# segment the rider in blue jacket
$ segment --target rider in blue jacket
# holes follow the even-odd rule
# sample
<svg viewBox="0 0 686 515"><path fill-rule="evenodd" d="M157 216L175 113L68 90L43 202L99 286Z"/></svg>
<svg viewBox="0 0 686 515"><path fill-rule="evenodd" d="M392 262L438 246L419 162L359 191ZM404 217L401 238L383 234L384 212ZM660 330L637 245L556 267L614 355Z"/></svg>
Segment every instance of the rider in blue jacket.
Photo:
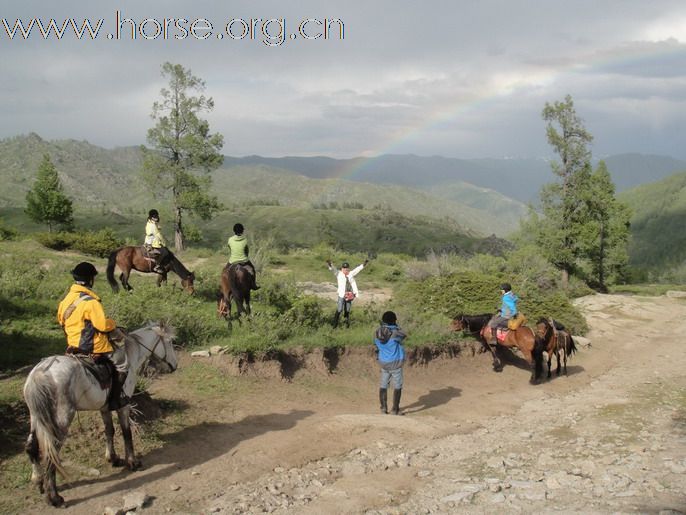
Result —
<svg viewBox="0 0 686 515"><path fill-rule="evenodd" d="M507 322L518 314L517 303L519 299L512 291L510 283L503 283L501 286L502 303L498 314L492 318L488 325L491 329L492 333L493 342L497 344L497 327L507 327Z"/></svg>

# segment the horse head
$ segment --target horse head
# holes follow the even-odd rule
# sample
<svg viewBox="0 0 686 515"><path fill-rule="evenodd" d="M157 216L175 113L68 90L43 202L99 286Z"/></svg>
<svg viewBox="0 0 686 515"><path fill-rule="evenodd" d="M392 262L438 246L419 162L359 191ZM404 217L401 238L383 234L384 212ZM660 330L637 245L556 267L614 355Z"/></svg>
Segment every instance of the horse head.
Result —
<svg viewBox="0 0 686 515"><path fill-rule="evenodd" d="M185 278L182 278L181 282L183 289L192 295L196 294L195 293L194 284L195 277L194 272L190 272Z"/></svg>
<svg viewBox="0 0 686 515"><path fill-rule="evenodd" d="M172 326L161 323L151 327L154 333L155 333L161 342L154 347L152 355L168 366L169 372L173 372L178 367L178 360L174 346L175 336L175 332Z"/></svg>
<svg viewBox="0 0 686 515"><path fill-rule="evenodd" d="M465 320L464 315L460 314L453 318L450 324L450 327L453 332L462 331L466 329L466 324Z"/></svg>

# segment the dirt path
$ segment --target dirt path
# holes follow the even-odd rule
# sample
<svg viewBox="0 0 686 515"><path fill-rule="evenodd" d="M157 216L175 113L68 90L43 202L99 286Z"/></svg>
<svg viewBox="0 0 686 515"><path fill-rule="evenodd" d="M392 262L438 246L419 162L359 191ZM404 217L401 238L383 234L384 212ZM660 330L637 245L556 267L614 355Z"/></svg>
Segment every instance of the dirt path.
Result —
<svg viewBox="0 0 686 515"><path fill-rule="evenodd" d="M608 296L592 296L579 301L591 327L591 348L581 348L569 364L569 374L534 387L527 383L529 372L512 358L501 374L492 373L486 354L433 361L426 367L408 367L402 403L406 416L379 415L377 409L377 372L370 357L343 359L333 377L317 368L297 373L292 382L248 376L235 379L233 391L209 397L196 409L198 424L174 433L161 449L143 456L145 470L134 473L104 471L101 478L81 481L62 492L68 502L67 513L102 513L106 507L122 508L122 497L134 490L150 497L145 513L314 513L542 513L562 511L569 513L686 513L686 379L682 342L686 327L685 299ZM169 375L153 385L153 397L185 401L184 393ZM43 506L34 505L27 512L42 513Z"/></svg>

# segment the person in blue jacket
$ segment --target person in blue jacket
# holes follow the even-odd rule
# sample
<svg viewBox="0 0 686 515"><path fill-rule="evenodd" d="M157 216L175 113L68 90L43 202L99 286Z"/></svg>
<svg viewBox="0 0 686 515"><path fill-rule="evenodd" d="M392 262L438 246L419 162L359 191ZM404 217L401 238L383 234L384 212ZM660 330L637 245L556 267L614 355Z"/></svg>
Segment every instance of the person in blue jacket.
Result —
<svg viewBox="0 0 686 515"><path fill-rule="evenodd" d="M503 283L501 286L502 304L498 314L492 318L488 325L491 328L493 343L497 343L497 327L507 327L508 321L516 316L518 312L517 305L519 298L512 291L511 285L508 283Z"/></svg>
<svg viewBox="0 0 686 515"><path fill-rule="evenodd" d="M396 415L401 415L399 406L403 384L403 368L405 353L402 344L406 336L397 325L397 318L395 312L387 311L382 315L381 326L375 331L374 342L378 350L378 359L381 370L380 388L379 393L381 412L387 415L387 391L391 378L393 378L394 386L392 413Z"/></svg>

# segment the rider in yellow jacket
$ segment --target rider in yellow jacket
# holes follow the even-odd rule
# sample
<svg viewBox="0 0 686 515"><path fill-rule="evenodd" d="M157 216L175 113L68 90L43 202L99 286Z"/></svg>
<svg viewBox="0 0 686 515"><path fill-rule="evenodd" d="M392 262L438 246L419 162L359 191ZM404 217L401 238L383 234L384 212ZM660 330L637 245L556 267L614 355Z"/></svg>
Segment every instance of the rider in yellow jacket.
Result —
<svg viewBox="0 0 686 515"><path fill-rule="evenodd" d="M118 368L111 361L111 355L114 350L107 334L117 328L115 321L106 316L99 297L92 289L97 271L91 263L81 262L72 271L75 282L63 300L58 305L57 320L64 330L67 338L67 354L89 354L96 363L108 363L112 372L112 385L109 403L110 409L117 409L127 403L128 399L123 394L122 388L126 373L127 363Z"/></svg>
<svg viewBox="0 0 686 515"><path fill-rule="evenodd" d="M150 210L146 224L144 245L148 250L150 256L156 260L156 265L154 271L158 273L163 273L170 253L166 247L166 241L160 230L159 225L160 218L157 209Z"/></svg>
<svg viewBox="0 0 686 515"><path fill-rule="evenodd" d="M106 334L116 328L115 321L106 317L99 296L92 291L92 285L97 272L92 264L84 262L76 266L72 272L76 282L71 287L65 298L59 303L57 316L58 321L65 331L67 338L67 345L87 354L104 354L111 353L113 349Z"/></svg>

